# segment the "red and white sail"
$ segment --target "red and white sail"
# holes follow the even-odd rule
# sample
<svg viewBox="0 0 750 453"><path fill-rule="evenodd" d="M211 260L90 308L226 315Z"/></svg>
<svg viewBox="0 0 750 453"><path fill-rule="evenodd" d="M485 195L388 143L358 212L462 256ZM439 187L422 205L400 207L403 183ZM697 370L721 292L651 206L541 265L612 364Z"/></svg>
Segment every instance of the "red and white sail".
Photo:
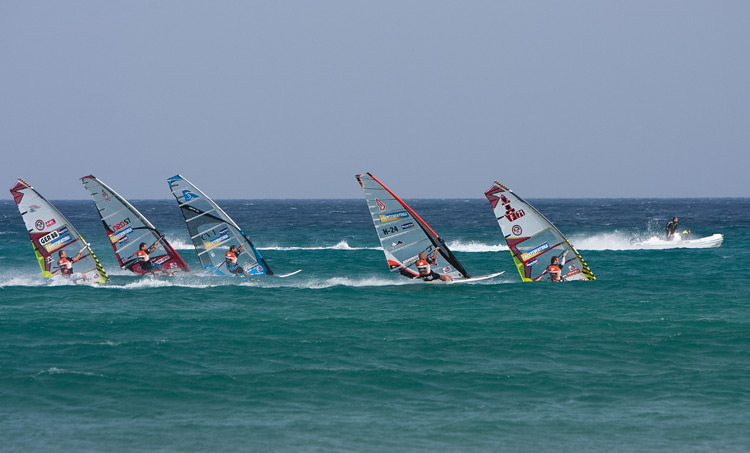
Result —
<svg viewBox="0 0 750 453"><path fill-rule="evenodd" d="M178 271L186 272L190 270L186 263L146 217L141 214L134 206L103 182L92 175L81 177L81 182L91 195L96 206L105 230L121 268L128 269L137 274L143 274L148 272L142 268L135 254L139 251L139 243L146 243L149 247L154 245L155 249L149 254L151 262L160 264L163 269L171 272Z"/></svg>
<svg viewBox="0 0 750 453"><path fill-rule="evenodd" d="M503 185L496 181L484 194L489 201L523 281L536 281L550 278L547 270L553 256L559 256L563 280L595 280L593 273L574 247L553 224L530 204ZM563 252L567 252L563 258Z"/></svg>
<svg viewBox="0 0 750 453"><path fill-rule="evenodd" d="M68 258L75 259L72 263L73 273L70 277L77 282L104 283L108 281L108 276L87 243L78 232L58 210L29 184L20 178L10 191L22 216L29 234L33 248L44 277L51 277L62 274L60 265L60 251L65 251Z"/></svg>

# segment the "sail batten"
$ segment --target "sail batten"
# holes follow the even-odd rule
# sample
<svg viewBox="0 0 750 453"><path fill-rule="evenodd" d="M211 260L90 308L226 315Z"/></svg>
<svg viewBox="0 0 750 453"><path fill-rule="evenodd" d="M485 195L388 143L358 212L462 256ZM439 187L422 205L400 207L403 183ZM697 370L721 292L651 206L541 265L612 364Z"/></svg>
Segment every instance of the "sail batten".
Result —
<svg viewBox="0 0 750 453"><path fill-rule="evenodd" d="M520 275L523 281L537 281L550 278L547 269L553 256L560 258L563 278L567 280L595 280L593 273L578 252L563 234L542 214L530 204L507 187L496 181L484 194L489 201Z"/></svg>
<svg viewBox="0 0 750 453"><path fill-rule="evenodd" d="M160 263L162 269L170 272L177 271L189 272L189 267L163 236L158 231L150 221L127 200L102 181L92 175L80 178L83 185L91 195L120 267L131 271L137 274L143 274L152 271L143 269L134 255L138 250L140 241L146 242L147 246L154 246L154 250L149 254L151 261Z"/></svg>

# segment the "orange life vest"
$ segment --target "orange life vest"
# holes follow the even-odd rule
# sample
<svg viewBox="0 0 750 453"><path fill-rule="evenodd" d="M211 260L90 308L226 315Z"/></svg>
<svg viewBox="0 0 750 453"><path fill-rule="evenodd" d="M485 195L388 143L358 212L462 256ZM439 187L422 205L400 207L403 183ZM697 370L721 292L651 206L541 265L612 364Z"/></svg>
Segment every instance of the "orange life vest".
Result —
<svg viewBox="0 0 750 453"><path fill-rule="evenodd" d="M551 279L554 281L560 280L561 278L561 268L556 265L552 264L551 265L547 267L547 271L550 275Z"/></svg>
<svg viewBox="0 0 750 453"><path fill-rule="evenodd" d="M228 251L225 254L225 261L230 264L235 264L237 261L237 257L234 252Z"/></svg>
<svg viewBox="0 0 750 453"><path fill-rule="evenodd" d="M147 251L139 250L136 254L137 257L140 262L144 262L149 261L149 255L145 252Z"/></svg>
<svg viewBox="0 0 750 453"><path fill-rule="evenodd" d="M419 260L416 262L416 266L419 272L420 277L421 276L425 276L430 274L431 272L430 265L427 261L423 260Z"/></svg>
<svg viewBox="0 0 750 453"><path fill-rule="evenodd" d="M67 258L60 258L57 262L58 267L59 267L62 274L67 274L71 273L72 269L72 262Z"/></svg>

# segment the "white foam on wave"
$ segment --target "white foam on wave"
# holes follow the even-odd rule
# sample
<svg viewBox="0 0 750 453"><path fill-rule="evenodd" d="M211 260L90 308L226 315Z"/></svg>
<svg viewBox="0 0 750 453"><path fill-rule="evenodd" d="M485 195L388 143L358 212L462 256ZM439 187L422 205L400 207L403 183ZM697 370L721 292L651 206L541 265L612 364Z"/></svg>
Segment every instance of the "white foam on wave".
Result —
<svg viewBox="0 0 750 453"><path fill-rule="evenodd" d="M56 374L69 374L89 376L97 376L101 377L102 375L91 372L70 370L55 367L51 367L47 370L41 371L35 375L37 376L45 374L53 375Z"/></svg>
<svg viewBox="0 0 750 453"><path fill-rule="evenodd" d="M343 250L347 251L364 250L382 250L382 247L351 247L346 240L342 240L333 246L316 246L312 247L290 246L274 246L258 247L258 250L276 250L283 251L306 250Z"/></svg>
<svg viewBox="0 0 750 453"><path fill-rule="evenodd" d="M416 281L406 279L400 280L395 280L378 277L366 277L357 279L348 277L331 277L324 280L308 282L302 287L312 289L324 289L337 286L358 287L377 287L412 284Z"/></svg>
<svg viewBox="0 0 750 453"><path fill-rule="evenodd" d="M505 244L486 244L479 242L470 241L468 242L463 242L458 240L448 242L448 246L452 252L476 253L489 252L506 251L510 248Z"/></svg>
<svg viewBox="0 0 750 453"><path fill-rule="evenodd" d="M172 247L176 250L194 250L194 247L192 243L179 238L174 239L168 237L167 240Z"/></svg>
<svg viewBox="0 0 750 453"><path fill-rule="evenodd" d="M259 250L265 251L269 250L278 251L303 251L307 250L311 251L318 250L342 250L346 251L367 250L382 250L381 247L351 247L346 240L340 240L337 244L329 246L280 246L282 245L271 246L255 247ZM194 250L193 244L180 239L168 239L169 242L175 250Z"/></svg>
<svg viewBox="0 0 750 453"><path fill-rule="evenodd" d="M78 286L71 280L60 276L56 276L51 278L45 278L40 275L36 276L10 275L1 280L0 281L0 288L3 288L7 286L18 287L38 287L42 286L46 287L55 286Z"/></svg>
<svg viewBox="0 0 750 453"><path fill-rule="evenodd" d="M634 250L636 249L631 241L631 238L623 233L618 232L606 233L590 236L573 236L568 238L577 250L591 250L595 251L612 250Z"/></svg>
<svg viewBox="0 0 750 453"><path fill-rule="evenodd" d="M173 279L162 279L147 277L139 277L136 281L122 285L99 285L98 288L107 289L130 289L139 290L149 288L168 288L172 287L183 288L194 288L198 289L209 288L220 285L215 284L186 282Z"/></svg>

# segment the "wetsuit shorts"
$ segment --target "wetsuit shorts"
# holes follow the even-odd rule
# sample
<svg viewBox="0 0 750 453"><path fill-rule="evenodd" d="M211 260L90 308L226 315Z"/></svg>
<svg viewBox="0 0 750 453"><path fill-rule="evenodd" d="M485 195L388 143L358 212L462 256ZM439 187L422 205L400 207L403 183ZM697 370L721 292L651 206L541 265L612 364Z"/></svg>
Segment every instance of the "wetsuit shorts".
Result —
<svg viewBox="0 0 750 453"><path fill-rule="evenodd" d="M440 276L441 275L436 272L432 271L430 274L423 276L418 277L425 281L431 281L440 280Z"/></svg>
<svg viewBox="0 0 750 453"><path fill-rule="evenodd" d="M236 263L227 263L227 270L231 273L239 275L243 275L243 268Z"/></svg>

